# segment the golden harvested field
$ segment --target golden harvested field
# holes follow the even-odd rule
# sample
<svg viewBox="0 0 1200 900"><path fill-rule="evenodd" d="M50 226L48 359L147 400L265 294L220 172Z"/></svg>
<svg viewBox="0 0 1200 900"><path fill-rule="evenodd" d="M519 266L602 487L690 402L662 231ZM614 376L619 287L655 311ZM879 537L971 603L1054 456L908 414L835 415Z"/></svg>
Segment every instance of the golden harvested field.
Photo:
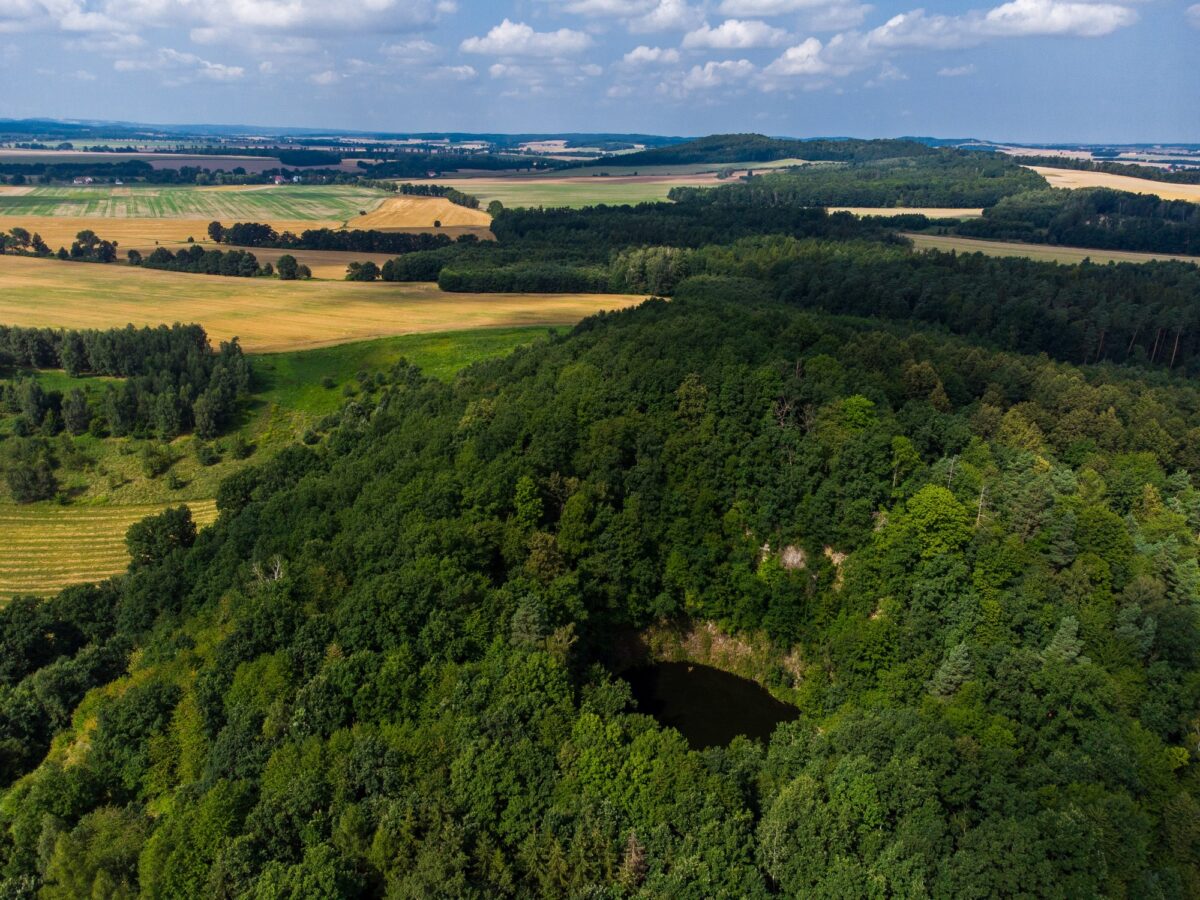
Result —
<svg viewBox="0 0 1200 900"><path fill-rule="evenodd" d="M1022 257L1038 260L1074 264L1089 258L1094 263L1121 262L1142 263L1156 261L1173 260L1200 264L1200 257L1196 257L1124 251L1108 251L1092 249L966 238L954 236L905 233L905 237L911 239L918 250L934 249L962 253L978 252L993 256Z"/></svg>
<svg viewBox="0 0 1200 900"><path fill-rule="evenodd" d="M71 584L104 578L124 571L129 561L123 536L131 524L165 509L165 504L83 507L60 507L49 504L21 506L6 502L0 505L0 602L18 594L47 595ZM199 526L210 524L217 516L215 500L194 500L186 502Z"/></svg>
<svg viewBox="0 0 1200 900"><path fill-rule="evenodd" d="M828 212L848 212L858 216L876 216L923 215L932 219L955 218L974 218L982 216L983 212L982 208L940 208L894 207L890 208L868 207L829 207Z"/></svg>
<svg viewBox="0 0 1200 900"><path fill-rule="evenodd" d="M89 228L102 238L118 242L122 257L126 249L152 250L156 242L167 246L185 243L189 236L198 242L207 242L207 228L212 219L117 217L0 215L0 231L7 231L14 227L21 227L40 234L52 249L70 245L79 231ZM306 229L327 227L340 229L341 221L280 220L272 219L268 222L279 232L290 231L297 234Z"/></svg>
<svg viewBox="0 0 1200 900"><path fill-rule="evenodd" d="M1177 184L1093 171L1087 171L1039 166L1029 166L1032 170L1046 178L1052 188L1105 188L1141 194L1154 195L1166 200L1184 200L1200 203L1200 185Z"/></svg>
<svg viewBox="0 0 1200 900"><path fill-rule="evenodd" d="M457 205L442 197L397 196L385 200L373 210L352 220L350 224L352 228L381 230L418 228L432 229L436 220L443 225L488 229L492 219L486 212Z"/></svg>
<svg viewBox="0 0 1200 900"><path fill-rule="evenodd" d="M631 306L645 299L639 295L548 294L447 294L432 284L325 282L283 282L271 279L241 279L0 255L0 322L10 325L93 328L198 321L215 341L238 335L246 349L261 352L310 348L391 335L503 326L572 324L595 312Z"/></svg>

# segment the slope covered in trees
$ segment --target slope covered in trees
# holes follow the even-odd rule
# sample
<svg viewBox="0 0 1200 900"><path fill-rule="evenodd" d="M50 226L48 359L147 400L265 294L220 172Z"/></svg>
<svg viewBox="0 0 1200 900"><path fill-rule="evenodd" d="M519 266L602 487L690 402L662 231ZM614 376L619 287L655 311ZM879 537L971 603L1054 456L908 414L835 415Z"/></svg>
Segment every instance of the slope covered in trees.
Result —
<svg viewBox="0 0 1200 900"><path fill-rule="evenodd" d="M1191 383L1114 367L1088 369L982 348L952 338L797 310L757 279L702 275L680 283L675 299L585 321L572 334L472 369L447 386L402 365L347 407L317 446L296 448L223 484L218 524L194 537L179 514L151 521L138 531L138 563L123 579L0 610L0 869L6 894L64 896L140 891L154 897L523 896L1195 896L1200 889L1196 740L1200 669L1197 605L1200 496L1186 471L1200 464L1200 392ZM678 734L628 710L628 688L604 667L615 637L627 629L693 616L734 633L761 631L794 662L772 676L804 713L763 746L742 740L698 754ZM803 548L805 567L785 568L765 544Z"/></svg>
<svg viewBox="0 0 1200 900"><path fill-rule="evenodd" d="M814 161L837 161L842 162L930 155L937 152L921 143L898 140L796 140L772 138L757 134L726 134L707 136L683 143L649 149L612 158L622 166L637 166L751 162L765 162L793 158Z"/></svg>
<svg viewBox="0 0 1200 900"><path fill-rule="evenodd" d="M1154 196L1104 189L1047 190L1016 194L1002 199L984 212L982 218L960 222L955 232L967 236L1097 248L1200 255L1200 204L1181 200L1163 200Z"/></svg>
<svg viewBox="0 0 1200 900"><path fill-rule="evenodd" d="M764 174L713 189L678 187L671 189L670 199L719 206L752 207L804 206L897 207L989 207L1008 195L1045 187L1045 179L1006 157L978 152L925 148L926 154L898 152L892 156L840 166L811 166Z"/></svg>

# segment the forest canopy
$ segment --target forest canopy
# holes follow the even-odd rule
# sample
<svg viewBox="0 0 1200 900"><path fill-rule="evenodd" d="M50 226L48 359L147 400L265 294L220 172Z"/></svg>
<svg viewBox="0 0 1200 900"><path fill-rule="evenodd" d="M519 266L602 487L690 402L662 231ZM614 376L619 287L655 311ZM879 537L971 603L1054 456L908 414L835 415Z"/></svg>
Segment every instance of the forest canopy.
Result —
<svg viewBox="0 0 1200 900"><path fill-rule="evenodd" d="M909 329L806 312L773 299L760 280L706 275L682 281L673 300L587 320L572 332L437 384L403 364L347 405L319 445L294 448L223 483L218 523L194 536L180 515L149 521L136 536L140 562L122 579L0 609L0 729L6 797L0 811L5 889L76 895L110 884L156 896L534 895L757 896L913 895L1194 896L1197 890L1196 712L1200 691L1197 542L1200 496L1187 473L1200 464L1200 392L1190 383L1113 367L1081 368ZM605 667L615 635L665 619L704 619L733 634L761 632L800 663L770 676L804 714L764 746L742 740L701 753L630 706L628 688ZM787 569L767 546L803 548L807 564Z"/></svg>

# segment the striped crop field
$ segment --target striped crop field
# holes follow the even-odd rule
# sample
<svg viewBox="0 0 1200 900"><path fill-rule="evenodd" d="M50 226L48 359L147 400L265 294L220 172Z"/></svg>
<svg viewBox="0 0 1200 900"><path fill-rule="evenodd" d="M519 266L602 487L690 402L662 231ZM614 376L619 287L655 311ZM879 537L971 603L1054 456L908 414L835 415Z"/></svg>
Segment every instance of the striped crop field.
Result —
<svg viewBox="0 0 1200 900"><path fill-rule="evenodd" d="M330 221L340 223L371 211L390 195L383 191L355 186L255 185L251 186L54 186L0 190L0 216L58 216L101 219L116 218L221 220L228 224L238 221L272 222L278 220ZM94 229L103 236L102 226L92 225Z"/></svg>
<svg viewBox="0 0 1200 900"><path fill-rule="evenodd" d="M15 595L49 595L69 585L98 580L123 572L129 562L124 540L126 532L133 523L160 512L171 504L152 504L97 506L58 506L47 504L23 506L3 501L0 505L0 604ZM198 525L209 525L217 515L215 500L186 501Z"/></svg>

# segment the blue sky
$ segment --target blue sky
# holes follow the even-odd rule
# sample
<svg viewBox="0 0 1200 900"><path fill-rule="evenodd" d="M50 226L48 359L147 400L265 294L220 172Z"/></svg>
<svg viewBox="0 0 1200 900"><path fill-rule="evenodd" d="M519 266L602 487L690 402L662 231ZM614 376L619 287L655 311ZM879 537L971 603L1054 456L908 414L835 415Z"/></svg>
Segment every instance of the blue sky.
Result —
<svg viewBox="0 0 1200 900"><path fill-rule="evenodd" d="M0 117L52 116L164 122L238 123L404 131L634 131L670 134L757 131L773 134L884 136L911 134L1035 141L1200 141L1200 3L1157 0L929 0L802 0L40 0L1 0L0 5L0 74L6 86Z"/></svg>

